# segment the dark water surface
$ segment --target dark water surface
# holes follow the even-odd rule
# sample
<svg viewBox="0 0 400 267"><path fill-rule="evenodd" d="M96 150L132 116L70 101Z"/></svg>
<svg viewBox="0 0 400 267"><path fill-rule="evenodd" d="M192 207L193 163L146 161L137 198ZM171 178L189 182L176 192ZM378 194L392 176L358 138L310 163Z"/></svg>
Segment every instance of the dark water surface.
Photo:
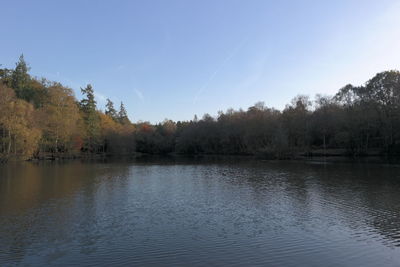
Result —
<svg viewBox="0 0 400 267"><path fill-rule="evenodd" d="M238 160L200 161L196 160L174 161L149 161L94 163L69 162L65 163L25 163L0 165L0 266L16 265L39 266L68 266L76 264L83 266L145 266L384 266L400 266L400 167L394 165L336 163L324 164L297 162L275 162Z"/></svg>

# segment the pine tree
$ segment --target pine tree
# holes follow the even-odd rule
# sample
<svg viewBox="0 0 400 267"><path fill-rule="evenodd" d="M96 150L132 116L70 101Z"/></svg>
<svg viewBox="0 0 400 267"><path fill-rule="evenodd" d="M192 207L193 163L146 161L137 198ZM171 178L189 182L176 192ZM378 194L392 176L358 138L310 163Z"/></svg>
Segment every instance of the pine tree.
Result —
<svg viewBox="0 0 400 267"><path fill-rule="evenodd" d="M96 103L94 93L92 86L89 83L85 88L81 88L81 93L87 97L80 100L80 105L83 115L87 130L87 144L89 150L94 150L99 135L100 127L99 121L99 117L96 110Z"/></svg>
<svg viewBox="0 0 400 267"><path fill-rule="evenodd" d="M118 121L122 124L130 123L129 118L128 120L127 112L124 106L123 102L121 102L120 107L120 109L118 113Z"/></svg>
<svg viewBox="0 0 400 267"><path fill-rule="evenodd" d="M16 94L17 97L25 100L29 102L31 100L33 91L28 88L30 80L30 76L27 71L31 70L25 61L23 54L19 57L19 60L16 64L15 70L12 72L11 79L11 87L15 90Z"/></svg>
<svg viewBox="0 0 400 267"><path fill-rule="evenodd" d="M109 99L107 99L106 108L105 114L111 117L112 119L117 120L118 118L118 116L117 112L114 107L114 103Z"/></svg>

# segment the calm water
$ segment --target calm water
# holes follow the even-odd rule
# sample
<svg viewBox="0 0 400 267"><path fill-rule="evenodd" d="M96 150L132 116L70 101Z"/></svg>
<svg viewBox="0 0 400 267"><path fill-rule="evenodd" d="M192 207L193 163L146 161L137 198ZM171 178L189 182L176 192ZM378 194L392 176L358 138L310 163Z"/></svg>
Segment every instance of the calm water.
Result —
<svg viewBox="0 0 400 267"><path fill-rule="evenodd" d="M326 164L291 162L244 161L239 159L229 161L161 160L111 163L84 163L78 162L33 164L27 163L0 165L0 266L16 265L41 266L51 265L68 266L78 263L83 266L136 265L163 266L400 266L400 167L374 164Z"/></svg>

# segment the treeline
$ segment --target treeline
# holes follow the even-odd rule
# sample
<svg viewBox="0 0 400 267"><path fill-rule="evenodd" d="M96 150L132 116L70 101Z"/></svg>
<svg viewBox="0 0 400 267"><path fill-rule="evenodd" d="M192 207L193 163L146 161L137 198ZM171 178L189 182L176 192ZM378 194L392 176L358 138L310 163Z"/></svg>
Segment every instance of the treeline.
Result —
<svg viewBox="0 0 400 267"><path fill-rule="evenodd" d="M382 156L400 156L400 71L385 71L377 75L361 86L345 85L335 96L327 96L317 95L313 102L306 96L297 96L282 111L266 107L262 101L244 111L231 109L225 112L221 112L215 117L206 114L199 121L196 116L193 120L175 123L169 120L157 125L152 125L144 123L138 124L136 128L136 151L151 153L212 154L230 154L259 155L266 158L292 158L298 156L365 156L369 155Z"/></svg>
<svg viewBox="0 0 400 267"><path fill-rule="evenodd" d="M269 158L290 158L299 155L347 155L351 156L376 155L396 156L400 154L400 71L386 71L378 74L361 86L347 85L332 97L317 95L313 102L306 96L297 96L282 111L266 107L262 101L245 110L228 110L213 117L207 114L200 119L195 118L191 121L175 122L170 120L154 125L147 122L131 123L122 102L118 112L111 101L107 100L106 110L102 112L97 108L93 88L89 85L82 89L83 98L79 102L75 97L72 90L58 83L31 77L28 72L29 68L22 55L14 69L0 69L0 158L30 158L76 156L99 154L132 154L136 152L155 154L177 153L182 154L225 154L258 155Z"/></svg>
<svg viewBox="0 0 400 267"><path fill-rule="evenodd" d="M95 154L112 153L126 154L134 152L134 143L132 138L135 128L128 118L127 113L122 102L118 113L114 108L113 103L108 99L106 114L97 109L93 88L89 85L82 89L83 98L78 102L71 89L57 82L51 82L45 79L40 80L32 77L28 74L29 68L22 55L14 69L0 69L0 159L20 158L24 159L48 157L70 157Z"/></svg>

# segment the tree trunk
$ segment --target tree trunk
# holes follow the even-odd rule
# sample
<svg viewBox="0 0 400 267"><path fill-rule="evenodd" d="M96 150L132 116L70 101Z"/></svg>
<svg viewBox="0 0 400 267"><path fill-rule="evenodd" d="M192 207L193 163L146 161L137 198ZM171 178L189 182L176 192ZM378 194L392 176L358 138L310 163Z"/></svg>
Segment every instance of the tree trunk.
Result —
<svg viewBox="0 0 400 267"><path fill-rule="evenodd" d="M14 155L16 156L17 155L16 142L16 137L14 134Z"/></svg>
<svg viewBox="0 0 400 267"><path fill-rule="evenodd" d="M8 131L8 136L9 140L7 152L7 155L10 155L11 151L11 133L12 132Z"/></svg>

